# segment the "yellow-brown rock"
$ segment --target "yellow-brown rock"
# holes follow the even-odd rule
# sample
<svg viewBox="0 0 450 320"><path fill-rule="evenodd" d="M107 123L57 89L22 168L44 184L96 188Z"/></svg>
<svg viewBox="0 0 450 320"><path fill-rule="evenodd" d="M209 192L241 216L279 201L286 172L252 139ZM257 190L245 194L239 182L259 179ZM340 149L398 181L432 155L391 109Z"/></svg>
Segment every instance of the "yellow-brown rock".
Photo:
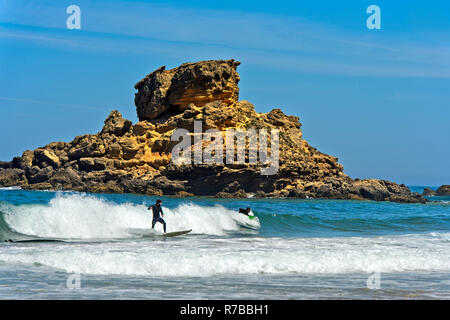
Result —
<svg viewBox="0 0 450 320"><path fill-rule="evenodd" d="M403 202L425 202L424 198L411 192L406 186L383 180L354 180L347 176L337 158L323 153L308 144L303 138L299 117L285 115L280 108L266 113L258 113L249 101L238 101L239 95L237 66L241 63L233 60L210 60L184 64L169 70L162 67L148 75L136 84L135 103L139 122L134 125L115 110L108 115L100 132L76 137L72 142L54 142L33 151L28 150L10 162L0 164L0 186L20 185L28 189L66 189L95 192L125 192L157 195L239 197L283 197L385 200ZM172 133L179 128L187 129L193 138L194 122L201 121L203 131L217 128L226 142L226 129L245 130L279 130L279 169L274 175L261 175L262 163L248 164L249 152L245 153L246 163L234 164L197 164L175 165L171 160L172 147L178 142L171 141ZM200 146L203 150L212 143L204 141ZM256 147L247 141L247 148ZM448 188L442 188L442 192L447 192Z"/></svg>
<svg viewBox="0 0 450 320"><path fill-rule="evenodd" d="M176 68L167 71L164 66L149 74L135 85L136 92L135 101L139 120L151 120L157 118L165 113L178 113L184 111L190 103L198 106L202 106L210 102L217 101L221 101L228 105L238 101L239 89L237 85L239 78L236 68L240 63L233 60L210 60L193 63L186 63Z"/></svg>

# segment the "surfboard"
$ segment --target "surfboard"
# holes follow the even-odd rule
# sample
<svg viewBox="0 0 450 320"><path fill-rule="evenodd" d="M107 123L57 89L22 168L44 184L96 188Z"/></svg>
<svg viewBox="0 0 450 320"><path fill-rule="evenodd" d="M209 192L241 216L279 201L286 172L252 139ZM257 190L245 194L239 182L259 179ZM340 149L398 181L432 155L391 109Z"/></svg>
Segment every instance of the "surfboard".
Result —
<svg viewBox="0 0 450 320"><path fill-rule="evenodd" d="M188 230L187 230L172 232L163 234L162 236L165 237L172 237L179 236L185 234L186 234L192 231L192 229Z"/></svg>
<svg viewBox="0 0 450 320"><path fill-rule="evenodd" d="M141 237L148 238L172 237L179 236L185 234L186 234L192 231L192 229L179 231L171 232L163 234L152 229L127 228L126 231L131 234L134 235Z"/></svg>
<svg viewBox="0 0 450 320"><path fill-rule="evenodd" d="M30 239L10 239L4 240L4 242L15 243L26 243L59 242L88 242L87 240L63 239L41 238L32 238ZM154 230L142 229L135 229L134 231L138 230L140 235L146 237L160 238L161 237L165 238L178 236L186 234L192 231L192 229L161 234L156 233ZM92 241L92 239L89 240Z"/></svg>

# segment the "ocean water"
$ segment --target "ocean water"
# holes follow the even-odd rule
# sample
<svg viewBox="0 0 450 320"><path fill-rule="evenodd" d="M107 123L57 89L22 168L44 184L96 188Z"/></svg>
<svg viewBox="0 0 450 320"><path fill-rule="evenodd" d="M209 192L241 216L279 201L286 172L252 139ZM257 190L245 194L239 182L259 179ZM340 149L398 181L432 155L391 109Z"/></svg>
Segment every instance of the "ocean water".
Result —
<svg viewBox="0 0 450 320"><path fill-rule="evenodd" d="M155 197L124 194L90 194L70 192L27 191L14 188L0 189L0 299L322 299L450 299L450 197L431 197L435 202L424 204L401 204L385 202L299 199L262 199L162 198L168 232L191 229L191 234L170 238L150 234L146 231L151 225L151 213L145 208L156 201ZM251 207L258 219L252 220L236 212L238 207ZM61 240L53 242L31 242L11 243L4 240L43 239ZM161 225L157 223L156 233L163 231ZM424 187L413 187L414 191L421 191Z"/></svg>

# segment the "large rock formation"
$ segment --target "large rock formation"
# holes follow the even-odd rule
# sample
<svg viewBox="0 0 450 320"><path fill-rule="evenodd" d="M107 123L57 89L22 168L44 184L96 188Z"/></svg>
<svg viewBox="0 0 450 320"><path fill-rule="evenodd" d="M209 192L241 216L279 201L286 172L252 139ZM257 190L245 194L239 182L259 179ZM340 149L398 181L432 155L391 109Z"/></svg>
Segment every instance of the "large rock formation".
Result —
<svg viewBox="0 0 450 320"><path fill-rule="evenodd" d="M139 120L151 120L157 118L165 113L171 114L176 113L181 113L192 103L198 107L201 107L210 102L217 101L230 105L237 101L239 93L238 82L240 79L236 69L240 63L233 60L212 60L199 63L186 63L176 68L167 71L164 66L149 74L134 86L138 91L135 96L135 102Z"/></svg>
<svg viewBox="0 0 450 320"><path fill-rule="evenodd" d="M12 161L0 163L0 187L17 185L27 189L73 190L95 192L124 192L157 195L239 197L253 196L258 197L282 197L350 199L407 202L426 202L422 196L412 193L406 186L383 180L354 180L347 176L337 158L323 153L312 147L302 138L301 125L298 117L285 115L281 110L275 109L268 113L257 113L251 103L238 100L239 92L237 67L240 63L233 60L218 60L184 64L171 70L162 67L148 75L136 84L137 93L135 99L139 122L134 125L117 111L112 111L105 121L104 127L99 133L79 136L70 142L54 142L33 151L28 150ZM176 142L171 141L171 135L178 128L187 129L193 137L194 123L200 120L204 131L216 127L225 138L225 129L278 129L280 134L279 169L274 175L262 175L260 169L264 164L260 162L253 164L195 164L175 165L171 160L171 151ZM209 143L204 143L201 148L205 149ZM248 150L245 156L248 161L249 155Z"/></svg>

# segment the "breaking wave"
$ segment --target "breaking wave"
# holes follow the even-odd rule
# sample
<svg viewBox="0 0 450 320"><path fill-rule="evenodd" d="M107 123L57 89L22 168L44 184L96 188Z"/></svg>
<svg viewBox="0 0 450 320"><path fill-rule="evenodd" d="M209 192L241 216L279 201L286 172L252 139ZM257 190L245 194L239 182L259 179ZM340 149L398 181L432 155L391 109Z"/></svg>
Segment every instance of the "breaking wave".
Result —
<svg viewBox="0 0 450 320"><path fill-rule="evenodd" d="M144 245L140 242L125 242L118 246L111 246L106 243L94 246L83 244L74 246L65 244L55 245L22 247L18 249L0 250L0 261L11 263L38 265L84 274L184 277L196 277L238 274L342 274L371 272L450 271L449 233L439 234L361 238L315 238L305 239L261 238L220 238L204 240L197 237L188 238L182 241L152 242Z"/></svg>
<svg viewBox="0 0 450 320"><path fill-rule="evenodd" d="M129 203L119 204L88 195L78 194L58 194L47 204L28 204L14 205L6 203L0 204L0 210L3 214L0 223L0 231L2 238L9 237L13 233L44 238L73 239L117 239L134 237L128 230L135 228L146 229L151 228L152 214L144 204L133 204ZM184 203L175 208L163 208L169 232L173 231L191 229L193 233L211 235L223 235L231 231L238 231L243 221L248 218L235 212L218 205L211 207L198 206L192 203ZM162 226L158 224L154 227L158 231L162 231Z"/></svg>

